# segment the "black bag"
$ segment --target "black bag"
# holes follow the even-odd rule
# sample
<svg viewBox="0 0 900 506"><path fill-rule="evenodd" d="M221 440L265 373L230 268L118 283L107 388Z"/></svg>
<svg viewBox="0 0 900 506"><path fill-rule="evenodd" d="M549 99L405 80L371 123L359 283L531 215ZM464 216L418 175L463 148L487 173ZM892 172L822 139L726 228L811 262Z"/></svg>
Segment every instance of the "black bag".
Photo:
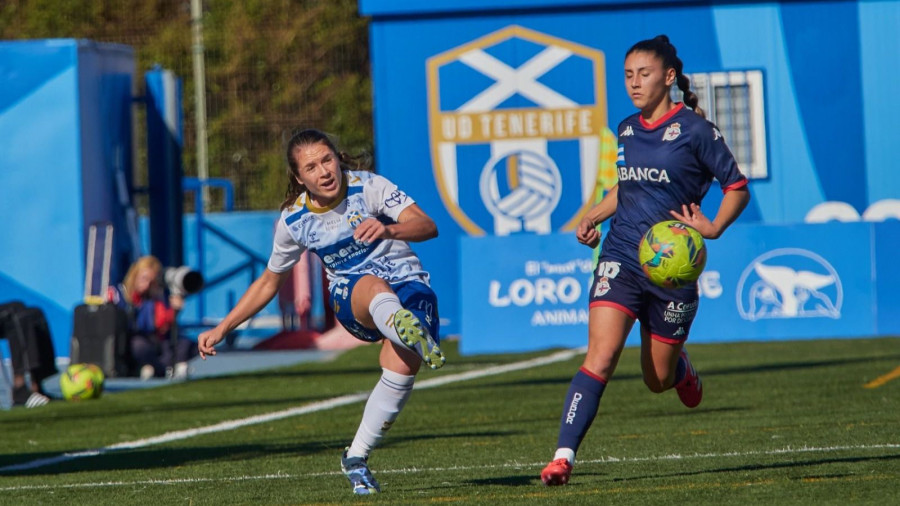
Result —
<svg viewBox="0 0 900 506"><path fill-rule="evenodd" d="M120 377L130 375L132 367L128 337L128 325L127 316L124 310L111 303L102 304L82 304L76 307L74 312L73 333L71 341L71 363L91 363L99 366L107 377Z"/></svg>
<svg viewBox="0 0 900 506"><path fill-rule="evenodd" d="M11 359L14 371L20 375L30 371L34 381L39 381L57 372L55 365L55 355L50 332L45 316L42 310L36 307L26 307L21 301L14 301L0 305L0 338L4 337L8 339L12 355Z"/></svg>

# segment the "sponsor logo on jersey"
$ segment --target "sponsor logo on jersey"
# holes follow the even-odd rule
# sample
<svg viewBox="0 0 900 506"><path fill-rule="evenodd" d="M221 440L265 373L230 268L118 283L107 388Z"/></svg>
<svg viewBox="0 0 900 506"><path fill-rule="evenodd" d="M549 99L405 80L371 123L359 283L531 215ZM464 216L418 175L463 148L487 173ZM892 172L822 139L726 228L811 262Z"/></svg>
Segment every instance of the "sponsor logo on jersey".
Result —
<svg viewBox="0 0 900 506"><path fill-rule="evenodd" d="M669 183L671 182L665 169L634 167L618 167L619 182L630 181L646 181L662 183Z"/></svg>
<svg viewBox="0 0 900 506"><path fill-rule="evenodd" d="M698 301L690 302L680 302L670 301L663 313L663 318L666 323L679 324L687 323L693 320L697 310L698 305ZM677 333L673 335L681 335Z"/></svg>
<svg viewBox="0 0 900 506"><path fill-rule="evenodd" d="M324 248L318 251L319 255L326 267L330 269L338 269L362 261L380 240L367 244L356 240L351 237L339 242L328 248Z"/></svg>
<svg viewBox="0 0 900 506"><path fill-rule="evenodd" d="M452 218L470 235L505 235L521 232L548 233L558 230L575 230L579 217L591 204L601 164L614 160L615 137L606 124L605 62L602 51L518 26L509 26L428 58L427 63L429 130L435 181L442 200ZM560 201L581 203L580 207L559 206Z"/></svg>
<svg viewBox="0 0 900 506"><path fill-rule="evenodd" d="M675 122L668 126L663 135L662 140L665 141L672 141L676 139L681 133L681 127L680 123Z"/></svg>
<svg viewBox="0 0 900 506"><path fill-rule="evenodd" d="M714 137L714 141L721 139L723 137L721 133L718 128L714 127L712 128Z"/></svg>
<svg viewBox="0 0 900 506"><path fill-rule="evenodd" d="M633 129L631 125L628 125L625 129L620 135L621 137L632 136L634 135Z"/></svg>
<svg viewBox="0 0 900 506"><path fill-rule="evenodd" d="M739 280L737 289L738 309L742 318L753 321L762 319L791 318L840 318L843 295L841 279L835 269L823 258L812 251L796 248L784 248L767 252L754 259L744 270Z"/></svg>
<svg viewBox="0 0 900 506"><path fill-rule="evenodd" d="M399 190L394 190L388 198L384 202L386 208L392 208L400 205L406 201L408 197L405 193Z"/></svg>

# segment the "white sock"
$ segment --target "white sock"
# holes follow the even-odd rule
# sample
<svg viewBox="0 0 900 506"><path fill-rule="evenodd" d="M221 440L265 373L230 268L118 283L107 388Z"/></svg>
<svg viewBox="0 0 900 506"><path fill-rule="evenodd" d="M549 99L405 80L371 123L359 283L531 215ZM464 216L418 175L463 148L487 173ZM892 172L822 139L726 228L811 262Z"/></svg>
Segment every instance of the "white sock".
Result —
<svg viewBox="0 0 900 506"><path fill-rule="evenodd" d="M569 464L574 465L575 457L575 453L572 449L568 448L558 448L552 460L556 460L561 458L565 458L568 460Z"/></svg>
<svg viewBox="0 0 900 506"><path fill-rule="evenodd" d="M389 340L399 345L403 348L407 348L400 339L394 327L394 314L403 308L396 294L389 292L383 292L375 295L372 299L369 306L369 311L379 331Z"/></svg>
<svg viewBox="0 0 900 506"><path fill-rule="evenodd" d="M396 419L412 392L415 376L407 376L384 369L382 375L369 397L364 410L363 417L355 437L347 453L348 457L360 457L367 458L371 450L377 446L384 435Z"/></svg>

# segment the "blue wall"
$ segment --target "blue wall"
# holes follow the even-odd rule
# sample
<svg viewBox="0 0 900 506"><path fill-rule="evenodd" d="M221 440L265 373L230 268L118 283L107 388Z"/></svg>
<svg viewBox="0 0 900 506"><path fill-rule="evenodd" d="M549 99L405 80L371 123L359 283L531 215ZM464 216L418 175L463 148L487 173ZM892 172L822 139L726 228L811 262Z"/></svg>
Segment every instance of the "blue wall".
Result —
<svg viewBox="0 0 900 506"><path fill-rule="evenodd" d="M117 253L129 257L134 243L126 232L124 203L131 202L127 190L132 173L131 124L133 57L130 47L62 39L57 40L0 42L0 143L0 183L4 197L0 202L0 300L20 300L43 309L47 315L58 356L68 356L72 308L83 299L86 225L99 220L110 221L117 225ZM114 265L113 277L121 275L121 264L127 265L128 257ZM117 191L117 176L124 179L125 195Z"/></svg>
<svg viewBox="0 0 900 506"><path fill-rule="evenodd" d="M557 110L567 107L536 103L534 95L560 94L583 107L574 84L595 81L595 120L607 129L635 111L623 88L621 67L626 49L639 40L666 33L676 46L688 73L760 68L764 75L768 177L750 183L754 199L738 223L789 225L803 223L810 212L853 221L875 207L885 215L900 216L900 179L893 168L897 145L891 137L900 104L891 98L900 79L900 38L889 36L900 23L900 1L717 2L653 2L586 0L433 1L361 0L360 13L372 16L370 39L374 80L376 160L379 171L402 186L437 221L442 237L416 248L431 271L448 333L459 333L463 292L456 281L460 273L458 238L484 234L503 235L510 232L483 226L491 205L479 187L486 162L510 137L483 136L448 142L440 120L464 112L468 100L499 84L496 69L513 72L526 68L531 58L547 49L572 51L571 57L546 63L539 73L505 78L520 87L504 101L477 109L472 115ZM586 204L596 195L589 190L594 181L583 177L587 160L564 161L557 155L566 143L580 142L577 133L566 138L523 134L516 139L557 162L561 203ZM601 53L602 64L594 68L578 63L581 51ZM722 195L714 186L703 205L707 212L715 212ZM549 232L571 231L571 221L553 217ZM500 180L500 193L516 188L517 182ZM543 91L522 88L533 78ZM553 212L567 214L572 210L559 207ZM477 62L494 61L493 69Z"/></svg>

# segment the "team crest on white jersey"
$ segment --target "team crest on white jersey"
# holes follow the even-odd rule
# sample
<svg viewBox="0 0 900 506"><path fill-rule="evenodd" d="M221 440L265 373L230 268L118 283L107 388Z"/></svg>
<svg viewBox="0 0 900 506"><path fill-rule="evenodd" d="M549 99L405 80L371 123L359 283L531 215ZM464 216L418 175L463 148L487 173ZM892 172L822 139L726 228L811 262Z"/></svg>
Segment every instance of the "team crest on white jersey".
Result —
<svg viewBox="0 0 900 506"><path fill-rule="evenodd" d="M353 210L348 212L346 216L347 223L349 224L351 228L355 229L365 218L358 210Z"/></svg>
<svg viewBox="0 0 900 506"><path fill-rule="evenodd" d="M623 137L628 136L633 136L634 134L633 129L631 125L628 125L621 135L619 135Z"/></svg>
<svg viewBox="0 0 900 506"><path fill-rule="evenodd" d="M470 235L505 235L521 232L544 234L559 230L575 230L579 217L591 204L602 160L615 159L615 135L608 127L603 53L596 49L513 25L437 54L427 59L428 117L434 177L438 192L451 217Z"/></svg>
<svg viewBox="0 0 900 506"><path fill-rule="evenodd" d="M663 141L672 141L676 139L681 133L680 123L675 122L670 125L666 129L662 138Z"/></svg>

